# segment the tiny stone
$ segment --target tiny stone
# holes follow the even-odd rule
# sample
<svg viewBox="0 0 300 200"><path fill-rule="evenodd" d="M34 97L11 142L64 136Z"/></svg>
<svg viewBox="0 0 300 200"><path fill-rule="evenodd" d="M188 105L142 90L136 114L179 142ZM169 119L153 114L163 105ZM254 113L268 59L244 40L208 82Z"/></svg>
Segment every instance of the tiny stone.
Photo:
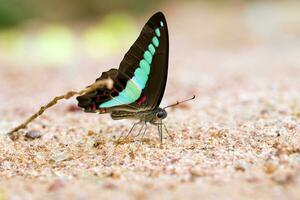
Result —
<svg viewBox="0 0 300 200"><path fill-rule="evenodd" d="M268 163L267 163L264 165L264 169L265 173L269 174L273 174L278 168L278 167L275 163L270 162Z"/></svg>
<svg viewBox="0 0 300 200"><path fill-rule="evenodd" d="M280 170L272 176L272 180L276 183L282 185L290 184L294 182L294 176L295 176L291 171L287 170Z"/></svg>
<svg viewBox="0 0 300 200"><path fill-rule="evenodd" d="M87 135L90 136L96 135L97 134L93 131L92 130L88 130Z"/></svg>
<svg viewBox="0 0 300 200"><path fill-rule="evenodd" d="M239 162L235 165L235 170L238 171L244 172L249 169L249 167L247 163L248 162L241 161Z"/></svg>
<svg viewBox="0 0 300 200"><path fill-rule="evenodd" d="M93 147L97 148L98 147L104 146L105 145L105 141L103 139L99 139L95 141L93 145Z"/></svg>
<svg viewBox="0 0 300 200"><path fill-rule="evenodd" d="M35 130L31 130L31 131L26 132L25 137L30 139L34 139L42 137L43 134L39 131Z"/></svg>
<svg viewBox="0 0 300 200"><path fill-rule="evenodd" d="M116 172L113 171L111 172L106 176L113 178L114 179L120 179L120 174Z"/></svg>
<svg viewBox="0 0 300 200"><path fill-rule="evenodd" d="M7 170L11 169L11 162L7 161L3 161L1 165L1 167L3 170Z"/></svg>
<svg viewBox="0 0 300 200"><path fill-rule="evenodd" d="M103 186L105 189L109 189L112 190L117 188L117 186L115 184L111 183L104 183Z"/></svg>
<svg viewBox="0 0 300 200"><path fill-rule="evenodd" d="M54 181L53 182L48 188L48 192L49 191L52 192L50 191L55 191L64 187L64 183L60 180L59 179Z"/></svg>
<svg viewBox="0 0 300 200"><path fill-rule="evenodd" d="M61 152L59 153L58 153L52 156L52 160L56 161L54 162L59 162L64 161L68 159L69 159L69 157L66 153L62 152Z"/></svg>

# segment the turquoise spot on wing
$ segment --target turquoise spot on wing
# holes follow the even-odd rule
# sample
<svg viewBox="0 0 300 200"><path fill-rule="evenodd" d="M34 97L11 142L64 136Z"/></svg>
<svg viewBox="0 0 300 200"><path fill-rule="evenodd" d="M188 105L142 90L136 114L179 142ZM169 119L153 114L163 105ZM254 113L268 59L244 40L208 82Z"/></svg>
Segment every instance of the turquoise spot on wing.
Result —
<svg viewBox="0 0 300 200"><path fill-rule="evenodd" d="M165 26L164 25L164 24L161 20L160 23L161 27Z"/></svg>
<svg viewBox="0 0 300 200"><path fill-rule="evenodd" d="M142 70L146 72L147 76L150 72L150 66L148 62L143 59L143 60L140 61L139 65Z"/></svg>
<svg viewBox="0 0 300 200"><path fill-rule="evenodd" d="M144 81L148 79L148 76L144 70L143 71L140 67L136 69L134 75L135 73L135 76Z"/></svg>
<svg viewBox="0 0 300 200"><path fill-rule="evenodd" d="M148 79L148 71L146 70L147 66L146 68L147 63L149 66L149 74L150 72L150 65L145 61L146 64L142 66L144 66L145 67L140 67L135 70L134 76L132 80L138 85L140 86L141 90L145 88L146 83Z"/></svg>
<svg viewBox="0 0 300 200"><path fill-rule="evenodd" d="M120 105L121 105L121 102L116 101L118 100L112 99L108 101L103 103L100 105L98 106L101 108L106 108L115 106Z"/></svg>
<svg viewBox="0 0 300 200"><path fill-rule="evenodd" d="M159 28L157 28L156 27L155 32L158 37L160 37L160 32Z"/></svg>
<svg viewBox="0 0 300 200"><path fill-rule="evenodd" d="M127 104L131 103L135 101L139 98L141 94L141 90L137 84L132 80L128 80L125 89L116 97L108 101L103 103L98 107L103 108L104 108L116 106L120 105Z"/></svg>
<svg viewBox="0 0 300 200"><path fill-rule="evenodd" d="M159 46L159 41L157 37L155 35L152 40L152 42L156 48L157 47Z"/></svg>
<svg viewBox="0 0 300 200"><path fill-rule="evenodd" d="M149 52L150 51L153 56L155 52L155 46L154 48L153 44L149 44L148 47Z"/></svg>
<svg viewBox="0 0 300 200"><path fill-rule="evenodd" d="M143 80L136 76L135 75L132 79L133 82L137 85L138 85L141 90L145 88L146 82L147 81Z"/></svg>
<svg viewBox="0 0 300 200"><path fill-rule="evenodd" d="M146 50L144 53L144 58L150 65L152 61L152 53L151 55L150 51Z"/></svg>
<svg viewBox="0 0 300 200"><path fill-rule="evenodd" d="M128 93L126 90L126 88L120 93L119 94L117 97L114 98L123 104L126 104L131 102L132 100L133 102L133 98Z"/></svg>
<svg viewBox="0 0 300 200"><path fill-rule="evenodd" d="M125 90L123 90L126 95L130 100L131 101L127 103L130 103L136 100L140 97L141 91L139 87L131 80L130 79L127 83Z"/></svg>

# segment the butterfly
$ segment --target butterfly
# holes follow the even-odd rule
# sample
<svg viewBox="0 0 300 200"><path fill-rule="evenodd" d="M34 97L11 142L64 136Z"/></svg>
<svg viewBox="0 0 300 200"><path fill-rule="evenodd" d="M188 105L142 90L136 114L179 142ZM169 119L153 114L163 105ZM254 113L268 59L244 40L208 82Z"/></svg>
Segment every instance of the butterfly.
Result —
<svg viewBox="0 0 300 200"><path fill-rule="evenodd" d="M156 12L148 21L144 26L138 38L130 48L124 57L120 64L119 69L114 68L102 73L95 83L79 91L69 91L63 95L57 96L43 106L35 113L22 123L7 133L11 139L17 138L16 132L27 127L27 125L41 115L48 109L56 104L61 100L71 98L77 94L78 106L84 109L85 112L97 113L104 114L109 112L113 120L126 119L137 119L139 121L133 125L128 134L128 136L137 124L142 124L139 135L145 126L143 136L147 129L147 122L157 126L161 144L162 142L162 126L168 132L166 127L161 121L167 117L166 107L168 108L190 100L195 99L195 95L191 98L170 105L163 108L159 107L161 101L165 90L167 80L168 70L169 42L168 30L166 20L162 12Z"/></svg>
<svg viewBox="0 0 300 200"><path fill-rule="evenodd" d="M96 88L95 90L83 95L77 97L79 107L83 108L85 112L100 113L100 114L109 113L114 120L125 119L135 119L140 121L135 123L130 132L136 124L144 124L147 128L147 123L157 125L160 139L162 143L162 120L167 117L167 113L165 109L159 107L165 90L168 72L169 44L169 39L167 23L163 12L157 12L146 23L137 39L130 48L121 62L118 69L114 68L102 73L100 77L95 81L110 79L113 81L113 86L110 88L104 86Z"/></svg>

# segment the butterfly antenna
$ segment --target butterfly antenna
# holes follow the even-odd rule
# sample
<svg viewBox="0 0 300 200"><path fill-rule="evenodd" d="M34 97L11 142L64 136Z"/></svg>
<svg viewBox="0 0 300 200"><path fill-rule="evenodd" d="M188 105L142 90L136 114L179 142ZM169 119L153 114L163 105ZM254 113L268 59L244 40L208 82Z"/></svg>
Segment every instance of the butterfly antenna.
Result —
<svg viewBox="0 0 300 200"><path fill-rule="evenodd" d="M193 97L190 98L182 101L178 101L175 103L167 106L162 109L165 109L171 107L176 106L182 103L195 99L196 96L194 94Z"/></svg>
<svg viewBox="0 0 300 200"><path fill-rule="evenodd" d="M25 121L18 126L13 129L9 132L7 133L12 140L16 139L17 137L14 133L21 129L22 129L26 128L28 124L44 113L44 111L58 103L58 101L62 100L63 99L68 99L74 96L75 95L82 95L90 92L93 91L99 87L104 86L105 86L108 88L112 88L113 82L111 79L103 79L105 80L100 80L91 85L84 89L80 91L70 91L63 95L59 96L57 96L54 98L48 103L40 108L36 113L32 115Z"/></svg>

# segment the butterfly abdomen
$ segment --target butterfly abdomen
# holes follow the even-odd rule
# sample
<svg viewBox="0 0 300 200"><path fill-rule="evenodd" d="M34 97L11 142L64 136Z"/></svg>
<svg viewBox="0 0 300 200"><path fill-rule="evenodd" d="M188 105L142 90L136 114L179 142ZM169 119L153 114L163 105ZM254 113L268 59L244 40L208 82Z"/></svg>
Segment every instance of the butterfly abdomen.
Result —
<svg viewBox="0 0 300 200"><path fill-rule="evenodd" d="M127 119L133 119L137 118L139 119L138 115L135 113L123 111L113 111L111 114L112 119L116 120Z"/></svg>

